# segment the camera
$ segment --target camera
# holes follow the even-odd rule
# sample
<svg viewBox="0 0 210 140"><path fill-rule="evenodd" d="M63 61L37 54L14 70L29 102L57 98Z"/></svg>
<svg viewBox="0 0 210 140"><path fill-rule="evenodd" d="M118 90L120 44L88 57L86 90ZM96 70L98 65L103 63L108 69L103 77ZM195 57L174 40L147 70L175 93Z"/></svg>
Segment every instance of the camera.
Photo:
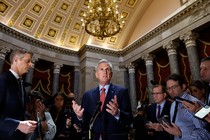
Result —
<svg viewBox="0 0 210 140"><path fill-rule="evenodd" d="M29 102L32 102L34 98L35 99L39 99L45 106L49 106L51 103L50 99L44 99L44 98L41 92L39 91L35 91L33 90L28 94Z"/></svg>

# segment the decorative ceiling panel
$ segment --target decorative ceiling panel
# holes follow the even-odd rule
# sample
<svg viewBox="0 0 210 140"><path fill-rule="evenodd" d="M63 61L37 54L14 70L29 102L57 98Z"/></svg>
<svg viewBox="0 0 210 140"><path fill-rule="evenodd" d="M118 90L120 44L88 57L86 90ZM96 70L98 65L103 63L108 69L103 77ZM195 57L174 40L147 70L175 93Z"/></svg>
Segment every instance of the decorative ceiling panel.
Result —
<svg viewBox="0 0 210 140"><path fill-rule="evenodd" d="M119 7L119 12L122 13L126 20L125 26L121 32L116 35L112 37L106 38L100 39L102 38L93 37L87 34L84 29L81 25L81 18L87 8L88 0L0 0L0 22L2 22L6 25L15 29L19 30L27 35L34 37L38 40L44 41L50 44L52 44L58 47L65 48L78 51L84 44L96 46L101 47L105 47L108 49L121 50L124 46L123 45L125 40L121 38L130 32L126 28L131 20L133 15L140 4L141 1L148 1L146 0L117 0Z"/></svg>
<svg viewBox="0 0 210 140"><path fill-rule="evenodd" d="M10 10L12 6L8 3L4 1L0 1L0 15L4 17L7 13L9 10L9 8Z"/></svg>

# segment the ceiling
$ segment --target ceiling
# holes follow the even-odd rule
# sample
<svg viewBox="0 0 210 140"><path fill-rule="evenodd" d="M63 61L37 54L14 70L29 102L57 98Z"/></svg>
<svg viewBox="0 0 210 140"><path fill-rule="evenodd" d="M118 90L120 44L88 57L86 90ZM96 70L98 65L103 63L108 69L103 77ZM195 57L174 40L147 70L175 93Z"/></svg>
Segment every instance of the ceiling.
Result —
<svg viewBox="0 0 210 140"><path fill-rule="evenodd" d="M102 47L113 50L122 50L128 43L129 39L131 36L131 32L135 30L135 26L146 10L149 6L152 0L116 0L119 6L119 10L124 16L126 21L125 26L121 32L114 36L102 39L88 35L82 27L80 19L86 9L86 6L89 0L0 0L0 22L35 39L66 49L78 51L84 44Z"/></svg>

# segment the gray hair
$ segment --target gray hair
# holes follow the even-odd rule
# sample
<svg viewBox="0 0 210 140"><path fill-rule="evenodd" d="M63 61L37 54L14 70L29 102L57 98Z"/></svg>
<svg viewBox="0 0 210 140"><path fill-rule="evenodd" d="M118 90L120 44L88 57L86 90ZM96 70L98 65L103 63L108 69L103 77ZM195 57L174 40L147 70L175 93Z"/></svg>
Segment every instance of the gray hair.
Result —
<svg viewBox="0 0 210 140"><path fill-rule="evenodd" d="M15 57L19 58L23 58L24 54L31 54L29 55L33 56L33 54L34 53L23 50L13 50L10 55L9 59L12 65L13 61L13 60Z"/></svg>
<svg viewBox="0 0 210 140"><path fill-rule="evenodd" d="M113 68L113 67L111 63L112 62L107 61L109 60L103 59L98 62L96 68L95 66L95 70L97 70L99 65L99 64L104 63L105 63L109 64L111 72Z"/></svg>

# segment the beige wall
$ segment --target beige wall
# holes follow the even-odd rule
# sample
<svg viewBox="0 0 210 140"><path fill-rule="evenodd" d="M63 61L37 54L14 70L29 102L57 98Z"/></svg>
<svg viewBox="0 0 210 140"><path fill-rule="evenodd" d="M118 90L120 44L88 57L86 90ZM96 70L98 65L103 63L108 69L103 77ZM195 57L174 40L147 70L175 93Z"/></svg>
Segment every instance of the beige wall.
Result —
<svg viewBox="0 0 210 140"><path fill-rule="evenodd" d="M132 43L133 42L149 31L151 30L161 23L161 20L165 19L167 17L174 12L180 7L180 1L178 0L154 0L151 4L149 8L147 10L144 15L140 20L136 26L136 27L130 39L128 44Z"/></svg>

